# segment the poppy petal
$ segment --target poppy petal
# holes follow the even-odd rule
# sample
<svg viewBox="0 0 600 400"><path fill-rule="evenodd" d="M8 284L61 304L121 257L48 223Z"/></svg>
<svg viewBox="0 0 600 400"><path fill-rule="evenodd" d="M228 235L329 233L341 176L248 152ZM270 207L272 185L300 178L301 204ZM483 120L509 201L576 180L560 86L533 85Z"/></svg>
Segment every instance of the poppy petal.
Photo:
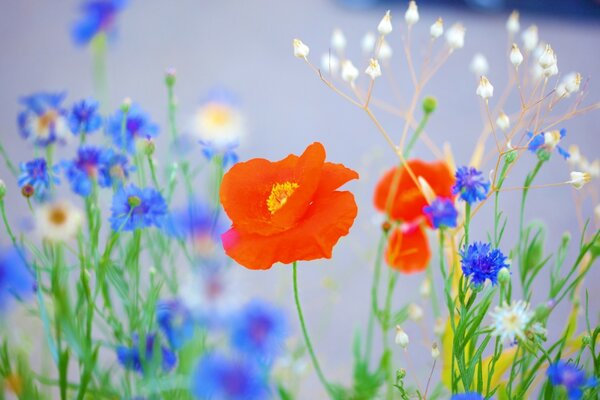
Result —
<svg viewBox="0 0 600 400"><path fill-rule="evenodd" d="M407 273L421 272L426 269L431 257L431 254L427 238L424 229L418 225L403 230L398 228L394 229L389 238L385 254L386 260L389 266L402 272Z"/></svg>
<svg viewBox="0 0 600 400"><path fill-rule="evenodd" d="M324 163L319 184L316 192L315 193L315 197L319 197L327 194L335 190L347 182L354 179L360 178L357 172L344 166L345 165L327 162Z"/></svg>

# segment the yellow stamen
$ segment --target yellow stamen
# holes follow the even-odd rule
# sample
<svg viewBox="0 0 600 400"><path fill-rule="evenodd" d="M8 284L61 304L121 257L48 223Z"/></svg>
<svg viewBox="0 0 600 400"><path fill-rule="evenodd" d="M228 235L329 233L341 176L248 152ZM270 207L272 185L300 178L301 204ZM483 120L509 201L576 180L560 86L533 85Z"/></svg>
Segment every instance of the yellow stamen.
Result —
<svg viewBox="0 0 600 400"><path fill-rule="evenodd" d="M288 199L299 186L297 183L287 181L283 183L277 183L273 184L271 192L266 202L269 212L273 214L283 207L286 203Z"/></svg>
<svg viewBox="0 0 600 400"><path fill-rule="evenodd" d="M65 210L60 207L55 207L50 211L49 218L50 222L54 225L60 225L64 224L67 219L67 214Z"/></svg>

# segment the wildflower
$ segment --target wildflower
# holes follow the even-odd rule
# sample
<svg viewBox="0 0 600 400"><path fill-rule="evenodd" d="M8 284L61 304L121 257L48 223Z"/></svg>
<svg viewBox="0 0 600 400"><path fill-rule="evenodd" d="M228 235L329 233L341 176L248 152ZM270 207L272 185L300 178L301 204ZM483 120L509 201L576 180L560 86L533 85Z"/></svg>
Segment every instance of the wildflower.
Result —
<svg viewBox="0 0 600 400"><path fill-rule="evenodd" d="M530 139L528 146L528 150L532 152L537 153L541 149L545 150L549 153L556 149L561 156L565 159L568 159L570 156L567 150L566 150L557 144L566 136L566 129L562 128L560 131L554 130L556 131L543 132L539 134L534 136L532 132L528 132L527 135Z"/></svg>
<svg viewBox="0 0 600 400"><path fill-rule="evenodd" d="M460 250L462 272L465 276L470 277L474 285L479 286L489 279L494 286L497 283L498 273L503 267L508 268L507 259L499 249L493 249L489 243L475 242Z"/></svg>
<svg viewBox="0 0 600 400"><path fill-rule="evenodd" d="M72 31L72 37L75 43L79 45L85 45L100 33L110 33L114 32L115 21L117 14L123 10L127 4L127 0L87 0L82 4L81 9L84 15L82 19L75 24Z"/></svg>
<svg viewBox="0 0 600 400"><path fill-rule="evenodd" d="M573 145L569 146L568 152L570 156L567 161L571 165L575 166L579 164L583 158L583 157L578 146L576 145Z"/></svg>
<svg viewBox="0 0 600 400"><path fill-rule="evenodd" d="M440 317L438 318L437 318L434 324L434 328L433 329L435 334L439 336L442 336L444 333L446 329L446 323L444 319Z"/></svg>
<svg viewBox="0 0 600 400"><path fill-rule="evenodd" d="M111 149L102 149L100 156L98 175L98 184L102 187L109 187L122 184L128 177L130 172L136 168L130 166L126 155L118 153Z"/></svg>
<svg viewBox="0 0 600 400"><path fill-rule="evenodd" d="M471 203L484 200L488 192L490 185L490 181L484 177L481 171L479 171L473 167L461 166L456 172L455 176L456 182L452 189L453 194L459 194L464 201Z"/></svg>
<svg viewBox="0 0 600 400"><path fill-rule="evenodd" d="M456 227L457 223L458 212L454 206L454 202L450 199L437 197L430 205L424 207L423 210L424 215L428 218L429 223L435 228L446 227Z"/></svg>
<svg viewBox="0 0 600 400"><path fill-rule="evenodd" d="M557 63L554 63L549 67L545 69L542 70L542 76L546 78L557 75L558 74L558 70Z"/></svg>
<svg viewBox="0 0 600 400"><path fill-rule="evenodd" d="M191 392L196 398L203 399L216 399L231 400L235 399L258 400L267 399L271 397L265 375L255 364L248 360L230 358L217 353L205 353L199 361L192 375L192 383Z"/></svg>
<svg viewBox="0 0 600 400"><path fill-rule="evenodd" d="M332 75L337 75L338 71L339 71L340 63L339 59L334 55L330 53L324 53L321 58L321 66L322 70L329 72Z"/></svg>
<svg viewBox="0 0 600 400"><path fill-rule="evenodd" d="M478 77L486 74L489 70L489 64L486 57L482 53L478 53L474 55L474 56L470 64L470 70Z"/></svg>
<svg viewBox="0 0 600 400"><path fill-rule="evenodd" d="M263 159L254 159L234 165L225 175L221 186L220 199L226 213L232 221L232 228L222 236L223 245L227 254L243 266L252 269L268 269L276 262L289 263L300 260L311 260L330 257L335 243L349 232L357 213L357 207L351 192L335 191L338 187L350 180L358 178L358 174L342 165L325 162L325 150L320 143L312 143L301 156L291 155L281 161L273 162Z"/></svg>
<svg viewBox="0 0 600 400"><path fill-rule="evenodd" d="M85 197L91 194L94 183L97 179L101 165L100 163L102 150L96 146L83 146L78 149L77 158L71 161L66 161L62 163L68 180L70 181L72 190L76 193Z"/></svg>
<svg viewBox="0 0 600 400"><path fill-rule="evenodd" d="M393 28L392 26L390 10L387 10L386 14L384 16L381 20L378 25L378 31L380 35L385 36L391 33Z"/></svg>
<svg viewBox="0 0 600 400"><path fill-rule="evenodd" d="M510 54L510 60L514 67L517 68L520 66L524 59L523 55L518 47L515 43L513 43Z"/></svg>
<svg viewBox="0 0 600 400"><path fill-rule="evenodd" d="M443 22L442 18L440 17L430 27L430 35L432 39L436 39L443 35L444 31Z"/></svg>
<svg viewBox="0 0 600 400"><path fill-rule="evenodd" d="M361 41L361 46L363 53L367 54L371 54L372 53L374 49L376 44L376 39L377 41L375 34L372 32L367 32L363 37Z"/></svg>
<svg viewBox="0 0 600 400"><path fill-rule="evenodd" d="M570 171L570 177L571 179L567 182L569 183L576 189L580 189L587 183L591 180L591 176L589 173L585 172L572 171L571 173Z"/></svg>
<svg viewBox="0 0 600 400"><path fill-rule="evenodd" d="M386 261L389 266L404 273L411 273L425 271L431 257L431 253L424 229L420 225L414 224L406 224L398 228L394 229L389 237L385 254Z"/></svg>
<svg viewBox="0 0 600 400"><path fill-rule="evenodd" d="M586 171L590 176L594 178L598 178L600 175L600 160L597 159L587 165L586 170Z"/></svg>
<svg viewBox="0 0 600 400"><path fill-rule="evenodd" d="M48 168L46 160L42 158L37 158L30 161L20 164L20 168L21 172L18 179L18 184L20 188L30 187L37 200L42 201L46 199L49 190L52 184L57 184L61 181L55 176L58 172L58 167L54 166L55 167Z"/></svg>
<svg viewBox="0 0 600 400"><path fill-rule="evenodd" d="M354 84L354 81L358 78L359 72L358 70L353 64L350 60L343 60L342 63L341 76L343 80L351 84Z"/></svg>
<svg viewBox="0 0 600 400"><path fill-rule="evenodd" d="M374 199L374 204L376 209L382 212L388 212L390 219L411 222L423 215L423 208L428 205L427 200L422 193L420 188L413 180L407 170L409 167L415 176L423 178L429 185L436 196L447 198L453 198L452 187L454 183L454 179L447 165L444 161L429 162L414 159L407 162L407 168L400 166L400 174L395 196L391 202L391 209L388 210L388 199L396 170L396 168L389 169L378 182L375 190Z"/></svg>
<svg viewBox="0 0 600 400"><path fill-rule="evenodd" d="M515 10L514 9L510 15L506 23L506 27L507 31L511 34L516 34L520 29L519 16L519 12Z"/></svg>
<svg viewBox="0 0 600 400"><path fill-rule="evenodd" d="M378 57L381 61L385 61L390 59L393 55L393 51L391 47L388 43L387 41L383 40L380 45L379 51L378 53Z"/></svg>
<svg viewBox="0 0 600 400"><path fill-rule="evenodd" d="M539 39L537 26L532 25L522 32L521 38L523 42L524 49L528 52L533 51L536 47L538 43Z"/></svg>
<svg viewBox="0 0 600 400"><path fill-rule="evenodd" d="M75 135L92 133L99 129L102 123L102 119L98 112L98 102L91 100L82 100L74 104L69 115L69 125L71 132Z"/></svg>
<svg viewBox="0 0 600 400"><path fill-rule="evenodd" d="M21 137L32 141L35 145L44 147L56 142L64 142L68 134L67 112L61 105L67 93L49 93L41 92L20 99L20 103L25 106L25 110L19 113L18 118L18 125Z"/></svg>
<svg viewBox="0 0 600 400"><path fill-rule="evenodd" d="M282 350L287 333L286 319L283 311L273 306L266 302L258 300L252 300L245 306L233 320L230 337L232 347L251 358L260 360L270 364L273 360Z"/></svg>
<svg viewBox="0 0 600 400"><path fill-rule="evenodd" d="M419 288L419 291L422 297L428 297L431 295L432 285L431 281L429 278L425 278L422 282Z"/></svg>
<svg viewBox="0 0 600 400"><path fill-rule="evenodd" d="M30 184L26 184L21 188L21 192L22 196L28 199L35 195L35 191L32 185Z"/></svg>
<svg viewBox="0 0 600 400"><path fill-rule="evenodd" d="M0 313L7 312L13 298L20 300L25 300L31 296L36 291L36 283L34 277L27 264L23 250L13 247L0 248Z"/></svg>
<svg viewBox="0 0 600 400"><path fill-rule="evenodd" d="M310 51L309 47L303 43L300 39L295 39L294 38L293 43L294 56L298 58L302 58L306 60L307 57Z"/></svg>
<svg viewBox="0 0 600 400"><path fill-rule="evenodd" d="M547 44L543 53L539 58L538 61L539 65L544 69L546 69L550 67L557 62L557 58L552 48L549 44Z"/></svg>
<svg viewBox="0 0 600 400"><path fill-rule="evenodd" d="M114 231L130 231L151 226L163 227L162 226L167 214L167 206L164 199L157 190L150 188L141 189L131 183L129 186L121 187L114 193L111 209L112 216L109 219L111 227Z"/></svg>
<svg viewBox="0 0 600 400"><path fill-rule="evenodd" d="M479 84L476 90L476 94L486 101L491 97L493 96L494 87L492 85L486 77L482 75L480 78Z"/></svg>
<svg viewBox="0 0 600 400"><path fill-rule="evenodd" d="M415 1L410 1L406 12L405 13L405 19L406 23L410 26L415 24L419 21L419 17L418 8Z"/></svg>
<svg viewBox="0 0 600 400"><path fill-rule="evenodd" d="M410 319L414 321L418 321L422 319L424 313L422 308L416 304L414 303L410 303L408 309L408 314Z"/></svg>
<svg viewBox="0 0 600 400"><path fill-rule="evenodd" d="M510 120L508 116L504 112L500 112L500 113L496 121L496 123L503 131L507 131L510 127Z"/></svg>
<svg viewBox="0 0 600 400"><path fill-rule="evenodd" d="M581 79L581 75L578 73L570 73L565 76L560 84L557 86L556 91L558 97L560 98L564 97L568 97L572 94L578 92L580 89Z"/></svg>
<svg viewBox="0 0 600 400"><path fill-rule="evenodd" d="M584 370L581 369L572 363L559 360L548 367L546 374L550 382L554 386L561 386L565 388L567 392L569 400L578 400L583 398L583 391L588 388L595 387L598 383L596 378L593 377L587 378Z"/></svg>
<svg viewBox="0 0 600 400"><path fill-rule="evenodd" d="M342 30L338 28L339 29L334 29L331 39L331 47L336 51L339 53L343 53L345 49L347 43L346 38Z"/></svg>
<svg viewBox="0 0 600 400"><path fill-rule="evenodd" d="M376 78L381 76L381 69L377 59L375 59L371 58L370 61L369 65L365 71L366 74L370 76L372 80L375 80Z"/></svg>
<svg viewBox="0 0 600 400"><path fill-rule="evenodd" d="M135 149L135 141L138 139L144 139L150 137L155 137L158 133L158 126L149 120L148 115L136 104L134 103L118 110L107 122L107 133L112 139L115 146L122 150L134 153Z"/></svg>
<svg viewBox="0 0 600 400"><path fill-rule="evenodd" d="M171 351L166 347L154 342L158 339L153 332L145 336L145 351L141 355L138 335L134 335L132 339L132 347L120 346L116 348L117 357L120 364L127 369L134 370L140 374L144 374L146 369L155 362L160 361L161 368L165 372L171 371L175 366L177 362L177 355ZM154 352L158 350L158 355Z"/></svg>
<svg viewBox="0 0 600 400"><path fill-rule="evenodd" d="M158 301L156 312L157 323L165 335L171 348L177 350L181 348L185 343L193 337L195 325L191 313L179 299Z"/></svg>
<svg viewBox="0 0 600 400"><path fill-rule="evenodd" d="M406 350L409 344L409 338L405 331L398 325L396 327L395 343L401 347Z"/></svg>
<svg viewBox="0 0 600 400"><path fill-rule="evenodd" d="M432 345L431 350L431 355L434 360L439 358L440 354L440 352L438 344L434 342Z"/></svg>
<svg viewBox="0 0 600 400"><path fill-rule="evenodd" d="M526 339L525 333L527 326L533 316L533 312L529 310L529 305L525 302L521 301L513 302L510 305L505 303L501 306L497 306L491 315L493 319L492 325L493 329L492 335L500 337L501 341L505 341L512 343L518 338L524 340Z"/></svg>
<svg viewBox="0 0 600 400"><path fill-rule="evenodd" d="M68 202L63 201L44 205L36 209L35 213L36 233L42 238L54 242L62 242L67 241L75 237L82 224L83 218L83 212Z"/></svg>
<svg viewBox="0 0 600 400"><path fill-rule="evenodd" d="M449 47L453 50L462 48L464 46L465 30L464 25L458 23L451 26L450 28L446 33L446 40Z"/></svg>
<svg viewBox="0 0 600 400"><path fill-rule="evenodd" d="M478 393L474 392L464 392L466 393L457 394L453 395L450 400L484 400L484 396Z"/></svg>

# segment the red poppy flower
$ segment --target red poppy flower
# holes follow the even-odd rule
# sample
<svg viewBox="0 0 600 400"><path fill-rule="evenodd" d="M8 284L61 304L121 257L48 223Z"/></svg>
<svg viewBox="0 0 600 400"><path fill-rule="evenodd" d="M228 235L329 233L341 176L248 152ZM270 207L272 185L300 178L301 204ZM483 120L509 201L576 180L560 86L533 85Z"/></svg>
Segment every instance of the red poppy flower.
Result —
<svg viewBox="0 0 600 400"><path fill-rule="evenodd" d="M221 202L232 223L232 228L222 235L223 246L227 254L240 264L251 269L269 269L275 262L290 263L301 260L311 260L331 257L333 247L341 237L347 234L357 214L357 206L351 192L335 190L348 181L358 178L358 174L342 165L325 162L325 148L317 142L310 145L301 156L291 155L282 160L274 162L259 158L235 164L223 177L220 193Z"/></svg>
<svg viewBox="0 0 600 400"><path fill-rule="evenodd" d="M391 206L390 215L391 219L409 222L413 221L423 215L423 207L427 205L427 201L411 177L405 169L400 166L401 171L397 190ZM426 162L416 159L406 162L416 177L420 176L427 181L437 196L449 198L453 198L452 189L454 182L454 177L447 165L444 161L430 162ZM376 186L374 199L375 207L382 212L386 212L387 200L391 186L393 181L396 168L393 168L385 173Z"/></svg>
<svg viewBox="0 0 600 400"><path fill-rule="evenodd" d="M427 266L431 257L431 253L424 228L419 224L414 225L405 225L401 228L396 228L391 232L385 254L386 262L393 268L405 273L422 272Z"/></svg>

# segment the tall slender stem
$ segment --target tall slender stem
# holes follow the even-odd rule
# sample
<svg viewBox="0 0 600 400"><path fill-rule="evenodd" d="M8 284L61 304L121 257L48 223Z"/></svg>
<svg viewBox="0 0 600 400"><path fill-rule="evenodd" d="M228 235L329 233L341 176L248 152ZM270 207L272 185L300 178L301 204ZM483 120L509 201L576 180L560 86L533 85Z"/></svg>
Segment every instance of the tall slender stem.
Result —
<svg viewBox="0 0 600 400"><path fill-rule="evenodd" d="M373 338L374 322L376 314L379 312L378 299L378 290L380 282L382 258L384 246L387 238L387 235L383 231L378 245L371 290L371 307L367 331L365 355L365 359L369 362L371 355Z"/></svg>

